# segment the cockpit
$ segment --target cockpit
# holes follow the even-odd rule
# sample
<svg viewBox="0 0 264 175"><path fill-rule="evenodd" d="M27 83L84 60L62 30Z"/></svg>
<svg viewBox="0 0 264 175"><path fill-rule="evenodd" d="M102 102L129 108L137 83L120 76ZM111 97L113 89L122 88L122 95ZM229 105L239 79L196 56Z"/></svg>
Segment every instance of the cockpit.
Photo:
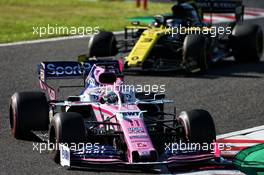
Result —
<svg viewBox="0 0 264 175"><path fill-rule="evenodd" d="M109 89L107 90L106 88L106 91L101 94L101 98L100 102L102 103L118 105L116 104L131 104L136 102L135 93L132 91L123 91L119 89L115 90Z"/></svg>
<svg viewBox="0 0 264 175"><path fill-rule="evenodd" d="M94 65L91 70L89 75L87 76L86 83L86 87L84 91L81 95L83 96L82 101L95 101L106 104L126 104L135 102L135 94L133 91L127 90L125 85L123 83L123 75L120 73L119 69L114 66L110 65Z"/></svg>

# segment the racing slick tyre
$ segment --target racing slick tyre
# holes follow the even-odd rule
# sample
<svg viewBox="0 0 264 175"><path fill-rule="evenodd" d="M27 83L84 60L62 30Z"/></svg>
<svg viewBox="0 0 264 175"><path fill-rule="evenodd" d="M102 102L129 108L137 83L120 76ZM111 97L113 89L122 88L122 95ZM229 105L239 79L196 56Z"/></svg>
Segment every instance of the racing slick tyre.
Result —
<svg viewBox="0 0 264 175"><path fill-rule="evenodd" d="M49 107L45 94L41 92L21 92L19 93L15 93L11 98L9 115L10 119L10 124L13 136L18 139L22 139L26 136L28 135L31 130L36 130L41 131L48 130L49 120Z"/></svg>
<svg viewBox="0 0 264 175"><path fill-rule="evenodd" d="M208 61L207 46L207 42L206 38L202 35L200 35L190 34L185 37L183 45L183 63L186 67L187 72L190 73L203 73L207 68L208 70Z"/></svg>
<svg viewBox="0 0 264 175"><path fill-rule="evenodd" d="M118 53L117 44L116 38L112 32L101 31L101 32L97 34L92 36L89 41L88 46L88 57L103 57L114 56Z"/></svg>
<svg viewBox="0 0 264 175"><path fill-rule="evenodd" d="M73 112L66 112L62 113L59 113L55 114L51 122L49 132L49 141L52 145L53 147L49 149L53 150L53 158L56 163L60 163L60 155L59 144L68 144L69 148L71 144L73 144L84 143L85 139L85 127L83 118L81 114Z"/></svg>
<svg viewBox="0 0 264 175"><path fill-rule="evenodd" d="M231 39L233 55L236 61L239 62L257 62L261 59L263 52L263 32L260 26L258 25L243 24L241 25L236 25L233 30L232 33Z"/></svg>
<svg viewBox="0 0 264 175"><path fill-rule="evenodd" d="M215 127L213 119L209 113L210 112L204 111L206 110L196 109L198 110L184 111L180 113L178 120L179 118L179 123L183 126L184 132L184 136L187 141L191 143L209 143L209 144L214 142L216 138L216 134Z"/></svg>

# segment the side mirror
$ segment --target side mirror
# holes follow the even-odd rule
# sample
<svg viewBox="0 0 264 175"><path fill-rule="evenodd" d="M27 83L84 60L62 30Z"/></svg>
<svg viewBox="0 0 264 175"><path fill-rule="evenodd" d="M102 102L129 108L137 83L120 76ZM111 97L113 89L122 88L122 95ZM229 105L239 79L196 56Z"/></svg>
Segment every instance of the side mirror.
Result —
<svg viewBox="0 0 264 175"><path fill-rule="evenodd" d="M99 82L103 84L114 84L112 83L116 82L117 76L113 73L103 73L99 75Z"/></svg>

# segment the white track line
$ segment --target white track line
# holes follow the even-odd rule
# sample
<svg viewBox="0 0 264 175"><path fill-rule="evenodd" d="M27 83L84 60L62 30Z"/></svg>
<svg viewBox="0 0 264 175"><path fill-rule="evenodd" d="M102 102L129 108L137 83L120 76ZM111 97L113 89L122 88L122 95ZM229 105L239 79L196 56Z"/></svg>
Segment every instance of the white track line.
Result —
<svg viewBox="0 0 264 175"><path fill-rule="evenodd" d="M23 41L12 43L8 43L0 44L0 47L11 46L21 45L28 44L42 43L49 42L57 41L68 40L72 39L87 38L89 37L89 35L85 36L85 35L83 36L72 36L58 37L45 39L31 40L27 41Z"/></svg>
<svg viewBox="0 0 264 175"><path fill-rule="evenodd" d="M68 40L77 39L81 39L81 38L85 39L90 37L92 35L79 35L77 36L72 36L58 37L45 39L33 40L17 42L12 43L8 43L0 44L0 47L13 46L15 46L27 44L34 44L50 42L59 41ZM112 32L116 35L119 35L124 33L124 31L118 31L116 32Z"/></svg>
<svg viewBox="0 0 264 175"><path fill-rule="evenodd" d="M245 175L245 174L238 170L208 170L204 171L199 171L188 173L180 173L180 175ZM217 139L226 138L228 138L241 135L258 132L259 131L263 131L264 129L264 125L256 127L255 127L239 131L229 133L220 135L217 136ZM240 151L223 151L222 154L230 155L234 155L238 153ZM245 146L244 144L243 146Z"/></svg>
<svg viewBox="0 0 264 175"><path fill-rule="evenodd" d="M235 136L240 135L247 134L258 131L263 130L264 130L264 125L256 127L255 127L239 131L237 131L225 134L218 135L217 138L218 139L226 138Z"/></svg>

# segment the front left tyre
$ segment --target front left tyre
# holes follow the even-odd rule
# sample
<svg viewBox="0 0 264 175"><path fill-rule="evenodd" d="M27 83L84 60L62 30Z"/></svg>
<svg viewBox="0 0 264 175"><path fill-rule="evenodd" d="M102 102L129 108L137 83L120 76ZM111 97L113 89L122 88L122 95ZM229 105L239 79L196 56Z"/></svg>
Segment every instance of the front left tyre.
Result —
<svg viewBox="0 0 264 175"><path fill-rule="evenodd" d="M54 145L53 146L53 159L56 163L60 163L60 155L59 144L67 144L69 148L72 144L84 143L85 139L86 132L84 122L83 116L81 114L74 112L64 112L62 113L57 113L53 118L50 125L49 132L49 142Z"/></svg>
<svg viewBox="0 0 264 175"><path fill-rule="evenodd" d="M41 92L16 92L11 98L10 106L9 111L10 124L12 133L13 136L18 139L22 139L26 136L27 136L30 131L33 130L41 131L48 130L49 120L49 108L47 100L45 94Z"/></svg>

